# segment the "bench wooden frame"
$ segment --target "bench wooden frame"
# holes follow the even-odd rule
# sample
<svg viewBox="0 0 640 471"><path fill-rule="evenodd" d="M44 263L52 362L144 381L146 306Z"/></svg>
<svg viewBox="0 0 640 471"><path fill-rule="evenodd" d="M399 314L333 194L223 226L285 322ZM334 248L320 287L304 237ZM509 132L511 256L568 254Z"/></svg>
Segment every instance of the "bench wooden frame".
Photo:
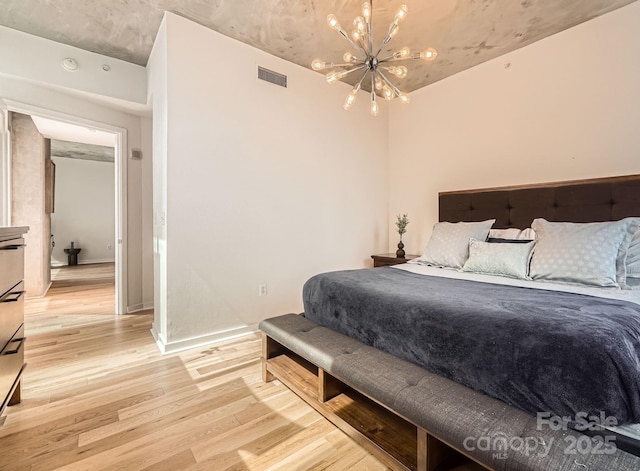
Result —
<svg viewBox="0 0 640 471"><path fill-rule="evenodd" d="M449 470L464 471L488 469L410 421L353 387L344 379L338 378L289 349L274 339L263 333L262 366L263 381L268 382L276 378L326 418L392 469L428 471Z"/></svg>

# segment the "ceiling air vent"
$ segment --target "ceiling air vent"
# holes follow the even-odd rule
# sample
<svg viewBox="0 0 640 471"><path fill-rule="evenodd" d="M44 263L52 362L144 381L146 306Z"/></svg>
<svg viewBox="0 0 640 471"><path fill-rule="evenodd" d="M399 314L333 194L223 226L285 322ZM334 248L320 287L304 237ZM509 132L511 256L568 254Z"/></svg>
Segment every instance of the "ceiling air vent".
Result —
<svg viewBox="0 0 640 471"><path fill-rule="evenodd" d="M263 80L282 87L287 88L287 76L270 70L262 67L258 66L258 79Z"/></svg>

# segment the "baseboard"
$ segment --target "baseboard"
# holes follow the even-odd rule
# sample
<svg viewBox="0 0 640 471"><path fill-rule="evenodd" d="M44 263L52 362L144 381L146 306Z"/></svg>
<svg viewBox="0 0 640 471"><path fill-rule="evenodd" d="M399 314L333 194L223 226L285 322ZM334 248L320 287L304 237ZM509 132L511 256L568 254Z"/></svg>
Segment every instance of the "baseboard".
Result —
<svg viewBox="0 0 640 471"><path fill-rule="evenodd" d="M127 314L129 314L146 310L153 309L154 305L153 306L153 302L148 302L144 303L139 303L134 305L128 306L127 307Z"/></svg>
<svg viewBox="0 0 640 471"><path fill-rule="evenodd" d="M37 295L27 295L26 294L25 299L37 299L45 297L52 284L52 282L49 282L42 293Z"/></svg>
<svg viewBox="0 0 640 471"><path fill-rule="evenodd" d="M78 265L92 264L107 263L115 263L115 259L96 259L92 260L86 260L78 261ZM65 263L57 262L51 262L51 268L59 268L69 266Z"/></svg>
<svg viewBox="0 0 640 471"><path fill-rule="evenodd" d="M194 348L206 346L240 337L254 333L258 330L257 323L254 324L226 330L188 339L169 342L156 331L155 326L152 326L151 332L160 350L164 355Z"/></svg>
<svg viewBox="0 0 640 471"><path fill-rule="evenodd" d="M150 331L159 349L163 354L164 352L164 345L167 343L165 338L164 337L160 335L160 333L156 331L155 323L152 323L152 327Z"/></svg>

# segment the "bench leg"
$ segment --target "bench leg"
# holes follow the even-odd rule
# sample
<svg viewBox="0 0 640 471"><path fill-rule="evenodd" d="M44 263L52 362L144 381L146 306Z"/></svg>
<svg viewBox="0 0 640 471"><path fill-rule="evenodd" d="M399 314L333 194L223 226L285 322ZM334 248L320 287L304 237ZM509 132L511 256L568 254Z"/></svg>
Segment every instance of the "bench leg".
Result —
<svg viewBox="0 0 640 471"><path fill-rule="evenodd" d="M342 393L345 389L343 383L325 371L321 368L318 368L318 384L319 400L323 403Z"/></svg>
<svg viewBox="0 0 640 471"><path fill-rule="evenodd" d="M285 352L285 350L283 346L268 336L264 333L262 333L262 378L265 383L273 381L274 377L268 370L268 365L267 363L269 359L278 356Z"/></svg>

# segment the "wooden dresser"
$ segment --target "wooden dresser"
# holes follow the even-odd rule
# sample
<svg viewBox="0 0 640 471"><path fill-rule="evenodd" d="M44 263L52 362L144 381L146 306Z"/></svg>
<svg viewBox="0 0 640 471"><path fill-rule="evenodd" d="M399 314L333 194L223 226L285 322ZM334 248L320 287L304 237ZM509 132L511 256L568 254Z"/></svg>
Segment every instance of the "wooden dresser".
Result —
<svg viewBox="0 0 640 471"><path fill-rule="evenodd" d="M21 390L21 378L26 366L24 359L24 344L26 339L24 335L24 250L25 246L23 235L28 231L28 227L13 227L7 228L1 227L0 232L0 401L0 415L6 406L15 404L20 402Z"/></svg>

